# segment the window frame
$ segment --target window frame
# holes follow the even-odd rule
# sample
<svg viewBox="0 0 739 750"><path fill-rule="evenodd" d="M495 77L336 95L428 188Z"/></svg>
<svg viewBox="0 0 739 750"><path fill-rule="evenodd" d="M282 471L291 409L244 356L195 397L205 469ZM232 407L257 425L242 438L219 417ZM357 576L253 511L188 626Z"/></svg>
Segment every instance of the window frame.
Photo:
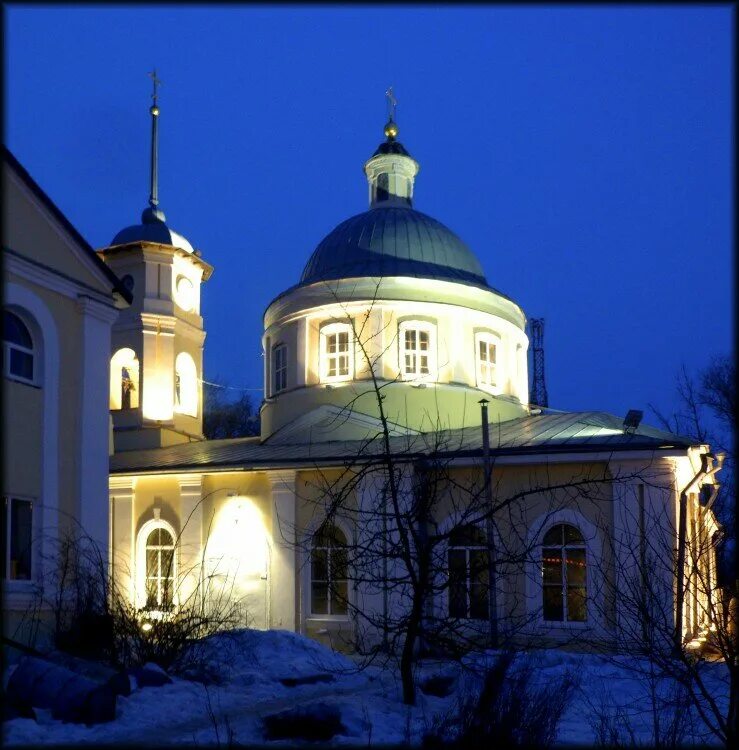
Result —
<svg viewBox="0 0 739 750"><path fill-rule="evenodd" d="M333 546L321 546L317 547L314 543L315 538L327 525L331 526L344 537L344 549L348 550L350 546L350 537L343 525L333 520L326 519L310 533L307 564L308 579L307 584L307 618L315 620L348 620L350 616L350 607L352 603L352 589L350 581L348 555L345 563L347 578L336 579L346 584L346 612L336 613L331 611L331 585L334 580L331 575L331 559ZM326 565L327 579L313 578L313 554L316 549L326 551ZM326 584L326 612L318 613L313 610L313 591L314 583Z"/></svg>
<svg viewBox="0 0 739 750"><path fill-rule="evenodd" d="M398 322L398 367L401 379L406 382L414 382L419 383L436 382L438 378L437 347L437 324L431 321L418 319L408 319ZM422 332L428 334L428 348L427 352L428 366L428 373L421 373L419 363L422 351L418 340L416 346L410 350L406 348L406 335L407 331L414 331L418 334ZM416 359L416 366L413 372L406 371L406 358L409 354L409 350Z"/></svg>
<svg viewBox="0 0 739 750"><path fill-rule="evenodd" d="M355 358L354 353L354 337L351 323L335 322L322 326L320 330L319 361L319 367L320 379L322 383L331 383L351 381L354 377ZM348 340L346 353L338 351L338 339L337 342L337 353L328 353L328 343L329 337L347 332ZM345 354L348 358L347 374L343 375L338 373L338 359ZM332 359L336 359L336 375L329 375L329 366Z"/></svg>
<svg viewBox="0 0 739 750"><path fill-rule="evenodd" d="M31 325L15 310L3 306L3 317L8 314L16 318L22 325L31 341L31 347L27 348L21 344L7 340L3 332L2 347L2 364L3 376L7 379L23 384L35 386L39 386L39 378L38 374L39 364L38 347ZM31 357L32 376L30 379L11 371L11 354L13 350Z"/></svg>
<svg viewBox="0 0 739 750"><path fill-rule="evenodd" d="M288 362L288 356L287 345L283 342L279 342L271 347L272 356L271 367L272 372L271 385L272 386L271 395L275 395L287 390ZM278 355L282 355L282 362L278 364Z"/></svg>
<svg viewBox="0 0 739 750"><path fill-rule="evenodd" d="M138 609L146 611L147 615L154 616L171 611L179 605L179 555L180 551L179 536L172 525L161 518L153 518L143 524L137 535L136 564L136 605ZM155 608L147 608L148 595L147 586L149 577L148 572L148 541L151 534L158 529L162 529L169 533L173 541L172 572L172 586L171 605L165 608L161 607L159 600ZM158 600L160 589L158 585ZM158 559L161 560L161 553Z"/></svg>
<svg viewBox="0 0 739 750"><path fill-rule="evenodd" d="M4 569L0 579L7 588L32 584L35 579L37 565L36 556L36 546L34 542L34 534L36 519L35 498L16 494L2 495L3 499L4 526L3 524L4 541L3 545L4 559L2 564ZM10 577L12 548L12 506L13 502L21 502L30 504L30 521L28 545L29 549L29 575L25 578Z"/></svg>
<svg viewBox="0 0 739 750"><path fill-rule="evenodd" d="M494 393L498 393L502 392L501 361L501 357L503 349L501 336L495 332L486 330L475 332L475 348L474 352L475 362L475 372L476 384L478 388L484 390ZM493 375L490 379L495 382L489 382L485 381L482 374L483 368L483 361L480 355L480 346L484 343L487 348L488 359L485 363L489 374L492 369ZM490 368L489 352L491 345L495 347L495 364Z"/></svg>
<svg viewBox="0 0 739 750"><path fill-rule="evenodd" d="M541 619L547 625L570 626L574 624L582 626L589 624L588 609L588 592L589 588L588 573L589 569L588 560L587 543L583 531L574 523L563 521L559 521L546 526L541 533L541 543L539 547L539 565L541 577ZM570 584L567 579L567 549L582 551L582 557L584 569L584 584ZM546 619L544 608L545 594L547 589L560 589L560 595L562 610L562 619ZM546 583L545 578L544 566L545 558L545 550L555 550L559 552L560 576L560 583ZM575 620L569 618L569 612L568 601L570 589L580 589L584 590L585 618ZM561 531L561 543L557 545L545 542L545 536L555 529L562 529L569 526L579 533L580 541L572 543L567 543L564 538L564 530Z"/></svg>
<svg viewBox="0 0 739 750"><path fill-rule="evenodd" d="M471 552L482 550L485 555L490 555L490 550L485 529L481 528L480 524L470 523L454 527L451 532L446 547L446 570L448 578L448 586L446 608L446 616L450 619L454 619L475 622L487 621L489 617L490 599L490 585L489 580L485 585L487 605L483 617L472 616L472 599L471 594L473 586L482 586L481 581L473 581L472 576ZM452 614L452 589L450 557L452 552L459 550L464 551L465 559L465 615ZM478 544L453 544L451 537L455 531L460 531L468 526L473 528L486 540Z"/></svg>

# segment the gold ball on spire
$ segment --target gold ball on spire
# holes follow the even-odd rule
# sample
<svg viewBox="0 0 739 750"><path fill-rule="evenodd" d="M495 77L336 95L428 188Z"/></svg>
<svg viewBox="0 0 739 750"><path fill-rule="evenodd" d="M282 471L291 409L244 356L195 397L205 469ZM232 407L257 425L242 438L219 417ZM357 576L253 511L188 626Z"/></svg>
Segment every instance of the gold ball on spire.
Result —
<svg viewBox="0 0 739 750"><path fill-rule="evenodd" d="M393 120L389 120L385 126L384 131L385 136L389 139L393 139L397 137L398 133L398 128L396 124Z"/></svg>
<svg viewBox="0 0 739 750"><path fill-rule="evenodd" d="M153 104L150 108L150 113L154 116L158 116L160 112L158 106Z"/></svg>

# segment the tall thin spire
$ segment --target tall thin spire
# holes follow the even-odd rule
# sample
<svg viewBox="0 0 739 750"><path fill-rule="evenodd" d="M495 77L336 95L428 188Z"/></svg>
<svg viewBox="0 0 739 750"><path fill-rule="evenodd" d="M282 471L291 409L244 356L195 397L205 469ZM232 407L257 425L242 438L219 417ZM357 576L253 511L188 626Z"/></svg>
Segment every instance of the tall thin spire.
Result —
<svg viewBox="0 0 739 750"><path fill-rule="evenodd" d="M158 207L159 203L158 194L158 119L160 112L158 104L158 88L162 82L157 76L155 69L147 74L152 78L153 87L152 98L153 102L149 110L152 118L151 135L150 176L150 187L149 206L143 213L143 222L165 221L165 217L162 211Z"/></svg>
<svg viewBox="0 0 739 750"><path fill-rule="evenodd" d="M386 95L388 107L388 121L384 130L387 140L392 141L397 137L398 133L397 125L395 122L395 111L398 102L393 93L393 88L391 85L386 92Z"/></svg>

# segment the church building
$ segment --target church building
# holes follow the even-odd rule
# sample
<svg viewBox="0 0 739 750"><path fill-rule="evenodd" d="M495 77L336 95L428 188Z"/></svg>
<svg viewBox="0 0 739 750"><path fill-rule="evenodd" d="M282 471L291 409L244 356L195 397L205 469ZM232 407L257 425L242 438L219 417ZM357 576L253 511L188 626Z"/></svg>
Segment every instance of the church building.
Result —
<svg viewBox="0 0 739 750"><path fill-rule="evenodd" d="M265 305L263 338L264 386L259 437L205 441L203 434L203 354L207 324L201 314L201 289L214 271L203 254L170 226L159 204L157 181L158 106L155 87L152 121L151 192L140 223L122 229L97 254L130 298L112 324L108 383L114 447L109 474L109 546L113 580L147 618L161 618L198 597L228 597L240 605L244 626L295 630L342 649L364 649L384 636L379 623L391 621L404 606L403 555L367 574L373 550L406 536L438 539L424 620L484 639L494 619L502 635L546 645L588 640L616 647L637 630L626 590L660 547L668 552L649 575L684 641L709 628L698 599L707 595L695 578L716 582L713 556L694 553L719 528L711 510L721 459L693 440L602 412L557 412L529 403L526 314L514 300L491 285L476 255L449 228L415 208L413 196L419 165L400 142L392 105L383 140L365 163L368 209L342 222L315 246L297 282ZM443 466L444 482L421 525L411 509L430 466Z"/></svg>

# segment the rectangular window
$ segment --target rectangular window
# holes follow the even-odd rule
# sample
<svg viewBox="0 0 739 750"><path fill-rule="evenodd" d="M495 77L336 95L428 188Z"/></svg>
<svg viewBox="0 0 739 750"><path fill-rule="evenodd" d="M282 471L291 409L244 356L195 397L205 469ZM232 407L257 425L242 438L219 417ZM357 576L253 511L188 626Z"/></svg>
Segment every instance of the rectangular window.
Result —
<svg viewBox="0 0 739 750"><path fill-rule="evenodd" d="M497 385L497 342L491 336L481 335L478 339L477 364L478 382L478 386L484 386L493 387Z"/></svg>
<svg viewBox="0 0 739 750"><path fill-rule="evenodd" d="M2 578L10 580L30 580L32 573L32 504L30 500L14 498L4 498L5 521L2 537Z"/></svg>
<svg viewBox="0 0 739 750"><path fill-rule="evenodd" d="M287 388L287 347L283 344L273 347L273 393L279 393Z"/></svg>
<svg viewBox="0 0 739 750"><path fill-rule="evenodd" d="M322 380L345 380L352 378L353 364L353 358L351 329L348 324L332 324L324 328L321 333L321 372Z"/></svg>
<svg viewBox="0 0 739 750"><path fill-rule="evenodd" d="M434 371L435 367L433 334L434 330L432 324L407 322L400 325L400 344L401 348L400 357L401 372L405 379L424 378L435 378Z"/></svg>

